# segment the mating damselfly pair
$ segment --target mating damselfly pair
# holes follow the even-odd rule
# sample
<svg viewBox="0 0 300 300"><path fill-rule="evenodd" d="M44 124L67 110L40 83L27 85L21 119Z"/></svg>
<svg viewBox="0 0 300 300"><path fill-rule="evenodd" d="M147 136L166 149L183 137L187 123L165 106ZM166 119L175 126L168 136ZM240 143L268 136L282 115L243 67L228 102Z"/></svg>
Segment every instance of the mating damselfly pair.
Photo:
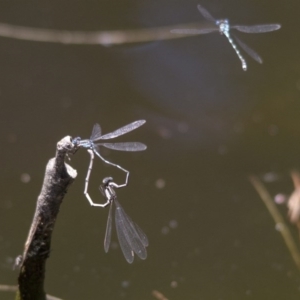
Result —
<svg viewBox="0 0 300 300"><path fill-rule="evenodd" d="M141 151L147 148L144 144L137 142L107 143L106 140L113 139L129 132L143 125L147 121L143 120L138 120L120 128L110 133L102 135L102 131L99 124L95 124L93 128L92 133L89 139L82 139L79 137L74 138L72 142L75 146L79 148L81 147L86 149L90 155L90 161L85 181L84 193L91 206L104 207L110 205L104 242L104 246L105 252L108 252L110 246L112 227L113 210L115 213L115 225L120 246L127 262L132 263L134 259L134 254L135 254L142 259L146 259L147 255L146 247L148 246L148 239L146 235L137 224L133 222L129 216L127 215L117 199L115 188L127 187L129 175L129 171L119 165L106 160L99 152L100 145L109 149L123 151ZM104 204L96 203L92 200L88 192L89 181L93 165L94 155L95 154L106 163L116 167L126 173L126 178L124 184L116 184L110 176L103 179L103 183L100 187L100 191L107 201Z"/></svg>

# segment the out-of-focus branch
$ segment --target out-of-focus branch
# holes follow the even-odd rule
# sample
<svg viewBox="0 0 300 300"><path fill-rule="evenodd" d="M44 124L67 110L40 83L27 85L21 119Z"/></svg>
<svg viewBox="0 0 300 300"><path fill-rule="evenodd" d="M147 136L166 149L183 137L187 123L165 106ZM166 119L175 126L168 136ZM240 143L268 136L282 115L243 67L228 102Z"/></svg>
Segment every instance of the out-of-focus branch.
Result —
<svg viewBox="0 0 300 300"><path fill-rule="evenodd" d="M168 300L162 293L156 290L154 290L153 289L152 294L157 300Z"/></svg>
<svg viewBox="0 0 300 300"><path fill-rule="evenodd" d="M292 257L299 270L300 268L300 254L296 244L291 233L282 216L276 206L272 198L266 189L261 181L255 176L249 176L249 179L255 189L265 204L270 214L273 218L275 222L277 230L281 233L286 245L289 250Z"/></svg>
<svg viewBox="0 0 300 300"><path fill-rule="evenodd" d="M106 31L96 31L92 32L78 31L56 30L36 28L19 26L2 23L0 23L0 37L1 37L40 42L46 42L68 44L99 45L107 46L112 45L116 45L128 43L132 43L147 42L159 40L173 39L187 37L190 35L171 34L170 30L176 28L203 28L200 23L181 24L172 26L158 27L147 29L124 30Z"/></svg>
<svg viewBox="0 0 300 300"><path fill-rule="evenodd" d="M288 213L291 222L295 224L298 228L298 229L300 233L300 175L298 171L296 170L292 170L290 174L294 184L294 191L291 195L288 201L287 205L289 210Z"/></svg>
<svg viewBox="0 0 300 300"><path fill-rule="evenodd" d="M47 165L42 189L37 201L36 209L24 250L18 280L19 285L16 300L29 300L27 299L43 300L47 300L44 290L45 264L50 252L51 238L58 212L63 199L69 187L77 176L77 172L70 166L65 163L65 157L73 153L77 150L71 140L70 135L58 142L57 147L56 156L49 161Z"/></svg>

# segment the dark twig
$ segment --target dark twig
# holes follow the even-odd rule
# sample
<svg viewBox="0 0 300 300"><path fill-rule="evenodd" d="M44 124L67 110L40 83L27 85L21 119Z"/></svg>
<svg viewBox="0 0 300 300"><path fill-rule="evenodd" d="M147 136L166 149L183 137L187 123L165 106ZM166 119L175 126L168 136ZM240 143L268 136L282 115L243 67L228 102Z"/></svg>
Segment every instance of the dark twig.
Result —
<svg viewBox="0 0 300 300"><path fill-rule="evenodd" d="M14 292L18 291L18 286L14 285L1 285L0 283L0 292ZM52 296L48 294L46 296L46 300L63 300L54 296Z"/></svg>
<svg viewBox="0 0 300 300"><path fill-rule="evenodd" d="M56 156L49 161L47 165L42 189L37 201L36 209L24 250L18 280L19 285L16 300L25 300L29 299L42 300L47 300L44 290L45 264L50 252L51 238L58 212L63 199L69 187L77 176L77 172L70 166L65 163L65 157L76 152L76 148L72 142L70 135L59 141L57 147Z"/></svg>

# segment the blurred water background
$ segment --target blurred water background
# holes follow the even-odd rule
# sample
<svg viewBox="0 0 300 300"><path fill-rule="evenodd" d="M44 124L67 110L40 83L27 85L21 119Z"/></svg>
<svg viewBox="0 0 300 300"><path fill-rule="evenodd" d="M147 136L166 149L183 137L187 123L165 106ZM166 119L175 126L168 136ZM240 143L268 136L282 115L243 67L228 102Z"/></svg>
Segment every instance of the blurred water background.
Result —
<svg viewBox="0 0 300 300"><path fill-rule="evenodd" d="M117 141L139 141L148 145L147 151L138 153L124 153L102 149L103 156L131 171L129 187L118 191L118 198L127 213L147 233L150 242L147 261L137 260L132 266L126 263L113 232L113 248L105 255L103 244L108 209L91 208L83 194L84 183L89 157L85 150L79 150L69 163L78 170L78 177L65 198L54 231L51 256L47 263L46 292L64 299L153 299L152 290L158 290L169 299L298 299L300 295L300 276L267 210L247 179L248 174L270 175L267 185L272 194L291 192L293 187L288 174L290 168L299 168L300 138L300 65L299 1L264 1L206 1L200 3L217 18L227 17L234 24L281 23L283 28L277 32L262 34L239 34L242 40L262 56L264 62L261 66L247 56L248 71L244 72L236 55L227 40L218 33L179 39L108 47L43 43L1 38L0 57L0 155L1 159L0 242L0 284L16 284L17 272L12 271L13 259L22 252L40 190L46 163L54 155L57 141L67 135L89 138L94 123L99 122L105 134L137 119L147 119L147 124ZM59 1L11 1L0 2L0 22L39 28L91 31L138 29L204 21L196 7L199 1ZM111 176L119 183L125 178L120 171L97 161L91 181L91 194L102 202L98 187L104 177ZM12 294L2 293L0 299L12 299Z"/></svg>

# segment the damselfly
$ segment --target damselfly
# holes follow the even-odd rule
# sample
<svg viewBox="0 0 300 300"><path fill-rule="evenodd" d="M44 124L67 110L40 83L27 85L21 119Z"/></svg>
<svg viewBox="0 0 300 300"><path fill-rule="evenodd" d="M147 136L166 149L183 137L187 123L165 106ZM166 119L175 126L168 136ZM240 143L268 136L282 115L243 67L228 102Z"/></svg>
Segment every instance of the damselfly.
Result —
<svg viewBox="0 0 300 300"><path fill-rule="evenodd" d="M104 247L106 254L110 247L112 227L113 211L115 209L115 224L119 243L125 258L128 263L132 263L134 259L134 253L141 259L146 259L147 255L147 251L146 248L149 244L148 239L146 235L138 225L132 221L130 217L126 214L124 210L118 201L114 188L118 188L118 185L116 185L111 177L107 177L103 179L103 183L100 187L100 190L106 199L108 201L102 206L106 206L110 204L109 212L104 242Z"/></svg>
<svg viewBox="0 0 300 300"><path fill-rule="evenodd" d="M241 62L243 70L246 71L247 69L247 64L245 60L240 52L231 36L233 36L235 40L244 51L256 61L259 63L263 62L262 58L253 50L250 48L233 34L229 34L231 29L235 29L241 32L248 33L260 33L269 32L277 30L281 28L281 24L273 24L251 25L250 26L244 25L229 25L229 20L227 19L216 20L205 8L200 5L196 6L200 12L205 19L210 22L213 22L216 26L212 27L195 29L175 29L171 30L172 33L181 34L187 34L191 35L204 34L219 31L220 34L224 34L228 40L235 51Z"/></svg>
<svg viewBox="0 0 300 300"><path fill-rule="evenodd" d="M90 161L85 182L84 193L89 202L93 206L98 206L102 207L101 204L94 203L88 193L88 188L89 180L91 172L93 166L94 154L95 154L102 160L106 163L110 165L114 166L120 169L126 173L125 183L116 186L119 187L123 187L127 185L129 176L129 171L125 169L119 165L111 162L105 159L101 155L99 151L99 147L102 146L113 150L126 151L140 151L144 150L148 147L142 143L136 142L108 143L105 142L97 143L94 142L100 141L104 141L110 139L112 139L127 133L143 125L147 121L143 120L138 120L120 128L108 134L102 135L101 128L99 124L94 125L90 139L82 139L79 137L74 138L72 142L77 147L82 147L88 149L90 156Z"/></svg>

